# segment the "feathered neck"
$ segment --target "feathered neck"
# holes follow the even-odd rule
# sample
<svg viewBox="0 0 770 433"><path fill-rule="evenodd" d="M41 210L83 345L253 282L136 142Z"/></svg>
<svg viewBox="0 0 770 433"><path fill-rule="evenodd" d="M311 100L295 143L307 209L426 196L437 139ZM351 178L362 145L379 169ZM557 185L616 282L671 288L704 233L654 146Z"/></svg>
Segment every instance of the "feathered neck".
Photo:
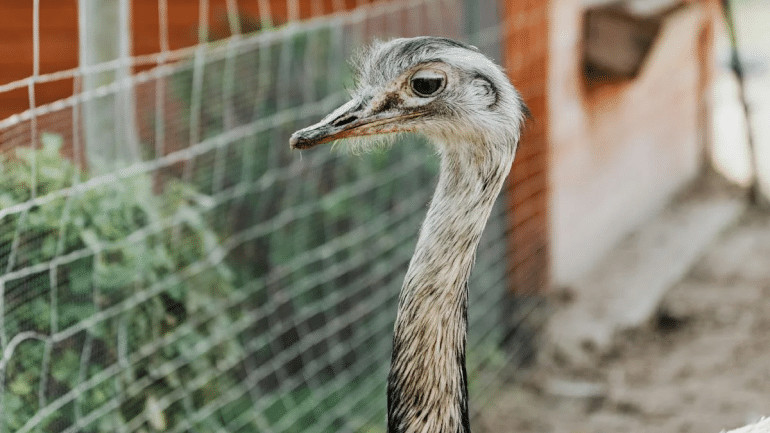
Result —
<svg viewBox="0 0 770 433"><path fill-rule="evenodd" d="M443 150L440 177L401 290L395 327L391 368L388 380L388 432L393 433L465 433L470 431L469 421L465 353L467 326L468 278L475 259L478 243L494 204L512 164L514 148L507 146L482 155L464 154L447 146ZM475 144L453 148L466 149Z"/></svg>

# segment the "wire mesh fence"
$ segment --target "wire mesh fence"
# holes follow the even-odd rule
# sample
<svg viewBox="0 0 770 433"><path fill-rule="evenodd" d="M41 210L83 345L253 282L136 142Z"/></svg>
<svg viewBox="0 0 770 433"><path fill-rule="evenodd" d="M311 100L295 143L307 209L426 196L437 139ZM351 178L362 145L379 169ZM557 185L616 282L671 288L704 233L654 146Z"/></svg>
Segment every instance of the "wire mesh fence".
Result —
<svg viewBox="0 0 770 433"><path fill-rule="evenodd" d="M125 47L130 27L119 31L122 47L116 59L40 75L39 48L35 51L32 76L0 85L0 94L26 91L30 108L0 121L0 387L0 429L4 431L119 432L164 431L293 432L384 431L386 379L398 293L437 174L437 160L417 137L406 137L387 151L355 157L325 150L291 154L287 142L290 132L319 118L344 101L351 79L346 60L354 50L374 38L431 34L472 40L482 51L499 60L504 27L497 3L436 0L333 2L257 1L247 10L234 1L225 1L224 32L218 35L208 23L209 1L198 2L199 20L188 23L201 42L189 48L169 48L169 3L157 1L159 52L131 57ZM512 306L508 277L507 205L502 197L484 234L471 284L468 362L473 409L480 409L497 381L491 372L526 358L532 334L517 324L538 307L534 299ZM73 95L47 104L36 104L37 88L57 80L72 80ZM32 10L37 45L39 38L39 0ZM90 85L89 76L112 73L108 81ZM91 18L80 1L81 31ZM118 12L124 19L131 1L121 0ZM134 15L134 33L144 17Z"/></svg>

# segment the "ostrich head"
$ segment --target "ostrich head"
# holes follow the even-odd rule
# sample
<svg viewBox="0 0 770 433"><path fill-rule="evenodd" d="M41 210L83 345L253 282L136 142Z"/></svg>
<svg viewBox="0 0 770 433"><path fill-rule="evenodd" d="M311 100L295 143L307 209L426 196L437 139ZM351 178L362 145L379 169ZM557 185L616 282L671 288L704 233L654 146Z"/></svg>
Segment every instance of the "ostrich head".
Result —
<svg viewBox="0 0 770 433"><path fill-rule="evenodd" d="M521 125L528 112L521 99L500 68L474 47L444 38L430 37L396 39L376 44L361 54L355 64L357 71L357 85L350 100L316 124L295 132L289 141L293 149L306 149L323 143L346 138L374 137L403 132L422 133L438 146L439 152L454 151L487 154L496 148L507 153L515 151ZM452 148L461 142L464 149Z"/></svg>

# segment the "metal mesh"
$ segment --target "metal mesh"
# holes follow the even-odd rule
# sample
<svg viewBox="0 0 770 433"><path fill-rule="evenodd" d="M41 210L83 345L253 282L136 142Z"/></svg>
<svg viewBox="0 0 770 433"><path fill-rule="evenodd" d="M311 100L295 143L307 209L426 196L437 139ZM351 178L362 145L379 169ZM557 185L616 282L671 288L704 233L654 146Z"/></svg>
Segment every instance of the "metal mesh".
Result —
<svg viewBox="0 0 770 433"><path fill-rule="evenodd" d="M355 157L323 149L296 154L287 149L290 132L313 122L344 101L351 78L345 61L355 49L373 38L430 34L472 39L485 52L499 60L500 24L495 1L466 16L466 3L459 0L381 1L346 11L344 2L310 12L316 18L296 21L304 12L297 1L286 1L288 23L266 18L273 2L259 1L260 16L249 17L227 1L228 34L219 38L207 31L198 46L169 50L167 3L159 1L161 52L40 75L36 53L33 76L0 86L0 94L28 89L30 109L0 122L0 341L2 345L0 415L1 431L125 432L160 431L294 432L385 431L385 386L398 293L436 177L437 163L428 146L411 136L386 151ZM535 301L512 306L507 281L506 207L500 200L483 237L472 278L468 358L473 409L482 408L500 368L524 356L531 336L515 325L536 307ZM136 146L137 159L110 170L95 165L84 120L90 102L130 95L136 119L112 116L114 137L100 137L119 146ZM35 104L36 86L61 79L74 81L74 96L40 106ZM84 89L84 76L133 67L135 73L99 87ZM504 342L516 341L519 351L504 350ZM209 25L205 18L189 27Z"/></svg>

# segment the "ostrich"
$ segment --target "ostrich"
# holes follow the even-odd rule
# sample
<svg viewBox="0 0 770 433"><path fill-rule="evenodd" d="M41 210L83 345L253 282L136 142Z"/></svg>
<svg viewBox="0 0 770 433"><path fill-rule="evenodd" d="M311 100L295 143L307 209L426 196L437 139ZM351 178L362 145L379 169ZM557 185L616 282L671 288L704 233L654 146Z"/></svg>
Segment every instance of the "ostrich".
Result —
<svg viewBox="0 0 770 433"><path fill-rule="evenodd" d="M434 37L397 39L373 45L357 62L358 82L351 99L316 124L295 132L290 139L291 149L306 149L335 140L407 132L422 133L434 144L442 160L439 180L425 219L400 292L387 390L388 432L461 433L470 431L469 423L465 355L468 293L467 284L481 234L514 159L522 124L529 113L519 95L499 67L473 47L450 39Z"/></svg>

